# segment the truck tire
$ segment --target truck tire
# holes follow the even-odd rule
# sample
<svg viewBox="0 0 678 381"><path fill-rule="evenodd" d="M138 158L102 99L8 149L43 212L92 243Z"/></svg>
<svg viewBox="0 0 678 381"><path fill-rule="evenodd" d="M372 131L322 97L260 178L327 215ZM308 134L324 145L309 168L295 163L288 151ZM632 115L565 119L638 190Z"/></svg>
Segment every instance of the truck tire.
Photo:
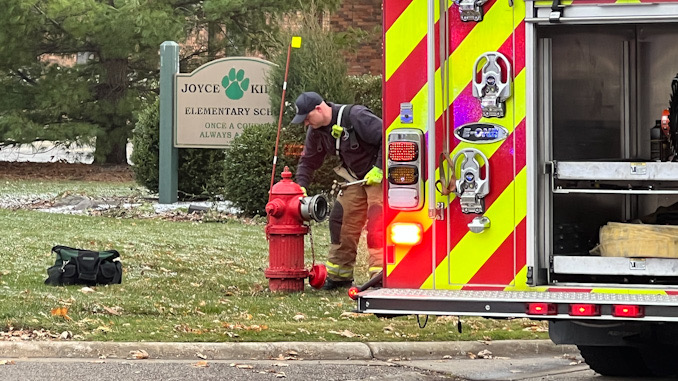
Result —
<svg viewBox="0 0 678 381"><path fill-rule="evenodd" d="M639 349L646 366L654 376L665 377L674 376L678 374L678 365L675 360L675 354L678 347L669 345L655 344L654 345L642 347Z"/></svg>
<svg viewBox="0 0 678 381"><path fill-rule="evenodd" d="M649 376L653 373L647 368L638 348L622 346L592 346L578 345L581 355L592 370L604 376Z"/></svg>

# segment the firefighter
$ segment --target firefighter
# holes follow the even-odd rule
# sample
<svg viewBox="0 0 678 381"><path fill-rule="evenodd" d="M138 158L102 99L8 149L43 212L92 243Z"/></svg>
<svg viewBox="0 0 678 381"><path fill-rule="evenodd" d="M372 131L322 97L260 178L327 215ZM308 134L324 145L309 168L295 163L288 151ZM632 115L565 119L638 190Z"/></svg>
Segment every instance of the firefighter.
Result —
<svg viewBox="0 0 678 381"><path fill-rule="evenodd" d="M380 273L383 267L383 191L381 185L383 176L382 165L382 120L363 105L345 105L328 102L315 92L304 92L296 100L296 114L291 123L302 124L308 128L303 151L296 171L296 182L305 190L313 179L313 173L321 166L327 154L340 156L341 165L334 170L348 182L365 181L345 187L338 197L329 217L331 244L326 264L328 277L322 289L328 290L352 286L358 245L362 230L366 225L367 237L369 276L373 277Z"/></svg>

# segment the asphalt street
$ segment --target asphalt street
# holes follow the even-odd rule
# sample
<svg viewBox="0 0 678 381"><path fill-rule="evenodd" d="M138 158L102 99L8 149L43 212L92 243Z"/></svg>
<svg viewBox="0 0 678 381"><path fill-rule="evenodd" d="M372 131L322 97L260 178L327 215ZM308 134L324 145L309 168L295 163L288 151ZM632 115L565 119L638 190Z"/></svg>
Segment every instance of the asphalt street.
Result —
<svg viewBox="0 0 678 381"><path fill-rule="evenodd" d="M439 342L338 342L188 343L41 341L0 342L0 380L78 380L82 381L135 380L298 380L311 381L356 380L388 380L521 381L618 381L631 379L603 377L592 371L583 361L575 346L558 346L547 340L506 340L502 341Z"/></svg>

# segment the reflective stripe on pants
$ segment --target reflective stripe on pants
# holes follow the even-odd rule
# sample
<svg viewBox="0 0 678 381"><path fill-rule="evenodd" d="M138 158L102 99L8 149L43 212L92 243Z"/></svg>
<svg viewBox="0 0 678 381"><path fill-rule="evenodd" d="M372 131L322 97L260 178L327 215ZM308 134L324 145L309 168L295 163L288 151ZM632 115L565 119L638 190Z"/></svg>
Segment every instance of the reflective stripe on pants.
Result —
<svg viewBox="0 0 678 381"><path fill-rule="evenodd" d="M358 244L363 227L367 226L368 265L371 277L374 269L379 269L375 274L382 270L383 262L383 189L381 185L368 186L358 185L353 185L344 189L338 198L330 216L330 230L331 242L327 264L329 279L338 280L352 279L357 253ZM345 270L350 269L350 273Z"/></svg>

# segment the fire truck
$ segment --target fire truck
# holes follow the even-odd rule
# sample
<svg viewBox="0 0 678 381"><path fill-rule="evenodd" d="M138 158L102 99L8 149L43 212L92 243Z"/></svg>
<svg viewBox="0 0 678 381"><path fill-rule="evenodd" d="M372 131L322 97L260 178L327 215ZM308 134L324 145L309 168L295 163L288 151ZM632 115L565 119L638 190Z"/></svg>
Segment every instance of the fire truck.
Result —
<svg viewBox="0 0 678 381"><path fill-rule="evenodd" d="M361 288L355 296L358 311L382 316L423 315L478 316L488 318L528 318L549 321L549 337L557 344L575 344L592 369L604 375L665 375L678 373L678 363L670 358L678 347L678 235L678 161L678 1L658 0L438 0L384 0L384 58L383 77L385 249L382 288Z"/></svg>

